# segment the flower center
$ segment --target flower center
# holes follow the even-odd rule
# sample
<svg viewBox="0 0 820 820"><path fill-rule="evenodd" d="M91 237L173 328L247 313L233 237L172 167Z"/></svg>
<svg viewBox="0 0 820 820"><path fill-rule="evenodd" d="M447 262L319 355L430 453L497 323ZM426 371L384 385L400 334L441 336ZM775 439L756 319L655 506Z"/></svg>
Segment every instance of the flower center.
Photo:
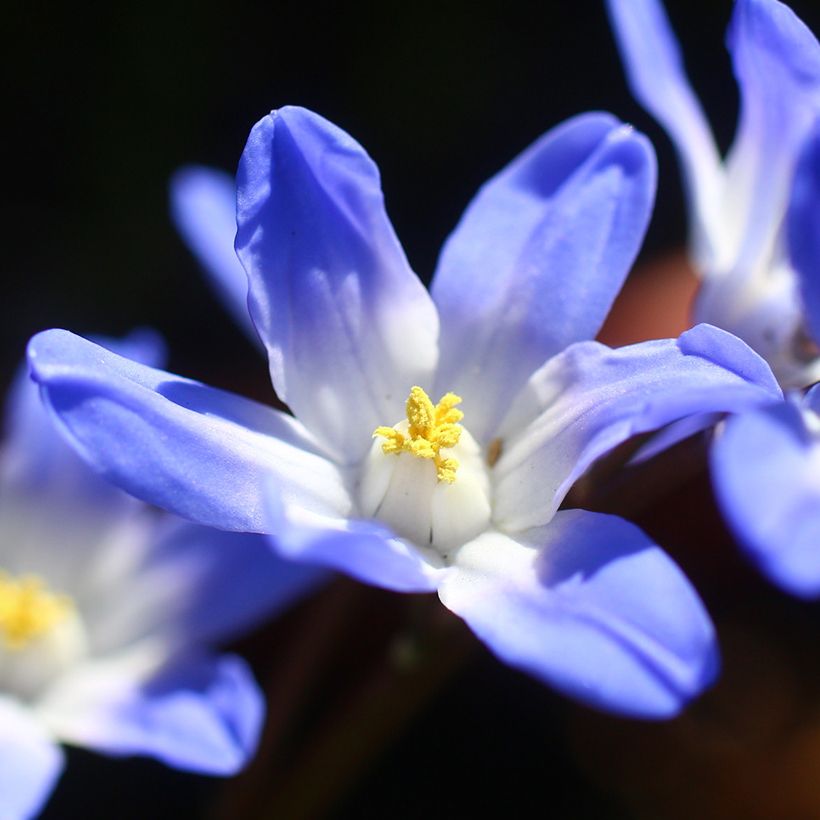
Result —
<svg viewBox="0 0 820 820"><path fill-rule="evenodd" d="M49 632L68 617L74 607L71 599L67 596L53 593L42 579L34 575L26 575L16 578L0 570L0 641L5 649L11 651L20 651Z"/></svg>
<svg viewBox="0 0 820 820"><path fill-rule="evenodd" d="M490 520L490 484L486 463L479 446L461 422L464 414L456 407L462 400L452 393L446 393L435 406L423 389L415 385L411 390L406 403L406 418L391 427L380 427L375 431L373 445L362 466L359 484L359 503L363 514L384 521L400 536L423 548L432 548L446 559L451 551L475 537L486 529Z"/></svg>
<svg viewBox="0 0 820 820"><path fill-rule="evenodd" d="M440 450L453 448L459 442L462 430L458 423L463 419L463 413L455 407L462 402L461 398L448 391L435 406L422 388L414 385L406 402L407 426L407 436L395 427L378 427L373 435L386 439L382 445L383 454L396 454L408 452L417 457L431 460L435 463L437 480L449 483L454 483L459 464L458 459L442 457Z"/></svg>
<svg viewBox="0 0 820 820"><path fill-rule="evenodd" d="M87 636L75 604L69 596L53 592L42 578L30 574L15 576L0 569L0 693L9 693L22 698L33 698L54 678L74 664L88 649Z"/></svg>

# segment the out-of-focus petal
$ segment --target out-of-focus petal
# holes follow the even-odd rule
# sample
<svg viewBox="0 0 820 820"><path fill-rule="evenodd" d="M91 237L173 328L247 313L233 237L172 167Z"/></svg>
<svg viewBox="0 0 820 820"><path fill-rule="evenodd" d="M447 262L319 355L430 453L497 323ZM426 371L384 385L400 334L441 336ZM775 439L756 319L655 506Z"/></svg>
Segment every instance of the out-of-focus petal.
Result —
<svg viewBox="0 0 820 820"><path fill-rule="evenodd" d="M706 118L686 76L680 49L661 3L657 0L608 0L607 7L632 92L636 98L663 126L674 143L680 158L689 195L695 244L704 246L705 252L715 239L711 234L715 224L723 174L717 149Z"/></svg>
<svg viewBox="0 0 820 820"><path fill-rule="evenodd" d="M360 520L317 514L287 503L277 491L275 484L271 484L268 501L272 545L282 557L293 560L309 562L345 573L363 582L401 592L427 592L435 589L444 572L433 553L423 555L419 549L398 537L385 525L372 520Z"/></svg>
<svg viewBox="0 0 820 820"><path fill-rule="evenodd" d="M790 260L798 276L804 309L804 316L807 328L816 342L820 343L820 120L818 120L810 137L806 142L795 174L787 220L788 249Z"/></svg>
<svg viewBox="0 0 820 820"><path fill-rule="evenodd" d="M273 387L308 429L343 461L356 462L368 451L372 432L378 425L393 424L403 417L403 404L411 385L428 386L436 362L437 314L428 293L412 272L385 211L378 170L361 146L342 130L310 111L287 106L262 119L251 131L239 168L237 251L249 275L251 316L268 350Z"/></svg>
<svg viewBox="0 0 820 820"><path fill-rule="evenodd" d="M28 709L7 698L0 697L0 773L0 816L5 820L27 820L38 815L52 792L63 769L64 757L61 749Z"/></svg>
<svg viewBox="0 0 820 820"><path fill-rule="evenodd" d="M462 617L500 659L538 677L571 697L601 709L635 717L670 718L714 680L719 665L714 630L700 600L679 568L638 528L620 518L577 510L559 512L549 525L522 533L514 540L498 533L486 533L460 550L453 571L444 580L439 591L443 604Z"/></svg>
<svg viewBox="0 0 820 820"><path fill-rule="evenodd" d="M234 248L236 232L236 188L234 179L228 173L201 166L187 166L178 170L171 179L170 192L171 212L175 225L204 270L214 288L237 323L255 344L259 343L257 332L250 319L248 308L248 283L247 276Z"/></svg>
<svg viewBox="0 0 820 820"><path fill-rule="evenodd" d="M724 215L721 230L726 234L734 276L752 277L767 265L772 255L786 208L798 154L820 105L820 46L812 33L787 6L776 0L737 0L727 40L741 94L740 120L736 137L727 162L726 198L721 209Z"/></svg>
<svg viewBox="0 0 820 820"><path fill-rule="evenodd" d="M227 529L258 531L264 530L264 487L266 479L277 476L282 492L308 508L347 514L351 503L338 470L318 452L312 439L295 419L241 397L132 362L66 331L54 330L35 335L28 348L33 376L74 447L89 464L111 481L136 496L198 522Z"/></svg>
<svg viewBox="0 0 820 820"><path fill-rule="evenodd" d="M318 588L330 575L324 568L282 559L272 550L267 536L224 531L173 520L162 530L157 527L146 555L117 589L99 591L95 597L96 617L89 617L96 652L106 652L153 633L173 636L182 646L227 641L281 612Z"/></svg>
<svg viewBox="0 0 820 820"><path fill-rule="evenodd" d="M502 454L496 466L494 521L507 533L547 524L573 483L596 459L635 434L647 432L695 414L737 411L783 397L768 365L738 338L705 324L683 334L678 340L654 340L614 350L593 342L574 345L535 374L512 407L501 428Z"/></svg>
<svg viewBox="0 0 820 820"><path fill-rule="evenodd" d="M441 315L440 367L437 378L437 395L451 390L463 397L466 423L476 439L485 440L501 417L511 397L544 361L571 343L595 337L640 247L651 210L655 188L655 157L647 140L608 114L594 113L572 119L546 134L480 190L444 247L431 290Z"/></svg>
<svg viewBox="0 0 820 820"><path fill-rule="evenodd" d="M178 768L215 775L231 775L240 769L255 751L263 716L263 704L261 695L246 664L237 657L182 656L146 680L141 648L128 653L84 664L53 688L38 709L41 718L61 740L115 756L147 755Z"/></svg>
<svg viewBox="0 0 820 820"><path fill-rule="evenodd" d="M745 413L727 420L711 451L713 483L722 512L741 545L769 578L791 593L805 597L820 596L820 445L815 434L809 431L798 407L788 401L758 411Z"/></svg>

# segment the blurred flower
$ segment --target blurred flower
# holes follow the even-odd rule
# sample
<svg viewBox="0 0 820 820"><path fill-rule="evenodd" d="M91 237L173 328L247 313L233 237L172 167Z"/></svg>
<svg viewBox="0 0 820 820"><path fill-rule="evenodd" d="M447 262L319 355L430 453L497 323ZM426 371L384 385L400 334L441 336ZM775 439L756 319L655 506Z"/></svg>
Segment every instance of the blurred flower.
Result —
<svg viewBox="0 0 820 820"><path fill-rule="evenodd" d="M681 53L659 0L608 0L610 15L634 95L666 129L679 154L689 197L693 260L703 282L694 310L695 321L706 321L735 333L766 358L785 387L801 387L820 378L820 360L813 342L820 342L817 323L806 322L800 288L789 254L783 223L794 179L797 158L820 108L820 47L815 37L786 6L776 0L737 0L727 38L741 97L740 117L734 144L722 163L708 123L684 73Z"/></svg>
<svg viewBox="0 0 820 820"><path fill-rule="evenodd" d="M737 0L728 40L741 90L741 116L736 141L722 166L705 119L683 73L681 57L662 7L656 0L609 0L609 9L635 95L667 129L680 154L689 189L695 259L704 279L695 315L735 332L762 353L785 386L801 387L820 377L820 365L809 339L820 340L820 129L815 122L820 108L820 47L812 34L787 7L774 0ZM803 596L820 595L820 466L816 393L803 400L796 395L767 409L727 419L711 453L713 481L721 510L742 547L768 577L788 591Z"/></svg>
<svg viewBox="0 0 820 820"><path fill-rule="evenodd" d="M127 360L62 330L37 335L29 347L33 374L70 438L95 468L131 493L197 521L230 529L273 533L273 545L283 556L337 568L370 583L405 592L435 591L501 659L596 707L639 717L671 716L713 679L718 665L713 629L694 591L675 564L638 529L620 518L578 510L557 510L570 487L596 458L631 436L693 414L734 409L781 395L767 367L747 346L723 331L700 326L681 337L614 350L592 341L637 252L651 211L655 182L654 157L646 140L605 113L579 116L548 133L482 188L446 244L429 294L412 272L385 213L377 167L348 134L306 109L285 108L262 119L251 132L239 170L237 249L249 276L251 318L268 352L273 385L294 416Z"/></svg>
<svg viewBox="0 0 820 820"><path fill-rule="evenodd" d="M310 583L311 575L292 563L277 560L261 537L216 531L155 512L101 480L62 442L26 373L18 375L8 402L7 437L0 452L0 817L27 817L39 812L64 767L59 741L113 755L149 755L178 768L218 775L235 773L254 751L263 713L261 695L241 658L210 653L207 646L230 638L286 604ZM116 345L125 355L153 364L162 358L157 338L142 332Z"/></svg>
<svg viewBox="0 0 820 820"><path fill-rule="evenodd" d="M728 419L712 450L713 481L719 503L733 531L750 556L771 579L789 592L804 597L817 597L820 593L820 387L815 386L805 396L793 395L769 407ZM799 165L787 222L794 263L803 281L807 321L814 334L820 329L820 130L818 126L807 142Z"/></svg>
<svg viewBox="0 0 820 820"><path fill-rule="evenodd" d="M786 590L802 597L817 597L820 592L820 389L816 386L805 397L779 403L758 411L741 414L727 423L711 449L715 492L728 522L749 554L766 575Z"/></svg>

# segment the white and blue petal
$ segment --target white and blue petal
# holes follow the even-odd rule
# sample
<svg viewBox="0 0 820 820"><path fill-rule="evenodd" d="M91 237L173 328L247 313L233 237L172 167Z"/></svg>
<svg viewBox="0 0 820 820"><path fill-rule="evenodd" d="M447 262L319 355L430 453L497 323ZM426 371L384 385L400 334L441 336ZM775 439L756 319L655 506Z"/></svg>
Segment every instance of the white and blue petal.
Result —
<svg viewBox="0 0 820 820"><path fill-rule="evenodd" d="M776 0L737 0L727 39L741 93L740 119L735 140L727 158L725 188L720 207L721 216L714 226L721 238L715 258L703 268L706 280L693 309L697 320L712 322L737 334L768 359L779 378L786 385L803 386L808 376L799 348L803 324L799 288L787 256L783 226L799 153L820 106L820 44L789 8Z"/></svg>
<svg viewBox="0 0 820 820"><path fill-rule="evenodd" d="M183 647L228 641L282 612L327 581L329 573L321 567L282 559L272 550L267 536L218 530L173 519L155 529L139 563L117 587L95 590L95 618L88 618L92 623L91 637L96 651L106 652L152 634L164 634Z"/></svg>
<svg viewBox="0 0 820 820"><path fill-rule="evenodd" d="M545 360L573 342L595 337L638 251L651 211L655 188L655 157L646 139L608 114L595 113L579 116L553 129L482 187L443 248L431 290L441 316L440 366L437 378L437 394L452 390L462 396L473 436L483 441L498 423L510 398Z"/></svg>
<svg viewBox="0 0 820 820"><path fill-rule="evenodd" d="M248 311L248 278L234 248L236 232L236 188L234 179L227 173L200 166L188 166L178 170L171 179L170 192L171 213L176 227L198 260L213 286L231 314L250 339L257 344L259 340Z"/></svg>
<svg viewBox="0 0 820 820"><path fill-rule="evenodd" d="M820 120L818 120L810 136L805 142L795 175L787 219L787 236L789 259L797 275L803 304L806 329L816 342L820 344Z"/></svg>
<svg viewBox="0 0 820 820"><path fill-rule="evenodd" d="M385 211L378 170L363 148L342 130L316 114L298 107L285 107L264 118L252 129L239 166L237 251L250 279L250 314L268 350L272 380L277 393L312 434L344 462L355 463L366 454L373 430L380 424L392 424L400 418L408 389L416 383L428 387L436 363L437 315L429 295L410 268Z"/></svg>
<svg viewBox="0 0 820 820"><path fill-rule="evenodd" d="M184 655L146 676L153 661L152 652L138 645L129 652L86 663L58 682L38 706L39 716L46 726L63 741L115 756L146 755L178 768L214 775L235 774L255 752L263 716L262 697L245 662L233 656Z"/></svg>
<svg viewBox="0 0 820 820"><path fill-rule="evenodd" d="M435 590L444 572L433 551L426 552L398 537L385 525L376 521L325 515L309 511L287 502L274 483L270 483L268 497L269 527L272 546L284 558L296 561L307 561L329 569L339 570L363 582L400 592L428 592Z"/></svg>
<svg viewBox="0 0 820 820"><path fill-rule="evenodd" d="M770 579L789 592L804 597L820 596L820 444L816 414L790 402L781 402L755 412L748 412L727 420L711 451L712 475L716 496L724 516L740 544L751 558Z"/></svg>
<svg viewBox="0 0 820 820"><path fill-rule="evenodd" d="M598 708L635 717L670 718L714 680L719 664L714 630L702 604L680 569L636 527L620 518L572 509L558 513L549 525L522 532L514 539L496 532L488 532L459 550L454 568L444 579L439 590L442 603L465 620L475 633L506 663L526 671L573 698Z"/></svg>
<svg viewBox="0 0 820 820"><path fill-rule="evenodd" d="M680 49L661 2L657 0L608 0L607 7L631 89L635 97L663 126L672 140L679 155L689 196L692 215L693 241L701 257L708 258L718 239L713 233L719 215L717 211L723 178L719 154L707 120L686 76Z"/></svg>
<svg viewBox="0 0 820 820"><path fill-rule="evenodd" d="M514 404L500 429L502 452L495 469L494 523L505 531L514 532L548 523L571 486L595 460L635 434L648 432L693 415L738 411L783 397L769 366L746 345L730 334L704 324L684 333L678 340L656 340L613 350L592 341L573 346L538 370Z"/></svg>
<svg viewBox="0 0 820 820"><path fill-rule="evenodd" d="M777 0L737 0L727 39L741 95L740 117L736 137L727 160L726 196L724 200L722 229L728 236L729 248L736 275L752 277L771 256L786 209L797 157L820 106L820 45L812 33L787 6Z"/></svg>
<svg viewBox="0 0 820 820"><path fill-rule="evenodd" d="M135 363L65 331L53 330L36 335L28 347L33 377L73 446L96 471L133 495L198 522L226 529L265 531L264 486L271 477L278 478L282 492L309 509L346 515L352 505L338 469L320 453L313 439L295 419L238 396Z"/></svg>
<svg viewBox="0 0 820 820"><path fill-rule="evenodd" d="M0 816L5 820L26 820L37 816L43 808L57 783L64 765L64 755L54 739L28 709L8 698L0 697L0 782Z"/></svg>

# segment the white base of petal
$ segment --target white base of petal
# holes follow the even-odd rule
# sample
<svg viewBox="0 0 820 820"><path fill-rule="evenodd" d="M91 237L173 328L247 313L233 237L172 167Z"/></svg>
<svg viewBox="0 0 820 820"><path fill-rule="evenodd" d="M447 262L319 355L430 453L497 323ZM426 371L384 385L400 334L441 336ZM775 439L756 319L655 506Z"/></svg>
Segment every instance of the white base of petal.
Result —
<svg viewBox="0 0 820 820"><path fill-rule="evenodd" d="M458 443L445 454L459 461L454 483L438 480L436 466L432 460L417 457L410 453L384 454L380 439L375 440L363 464L358 491L360 509L363 517L376 518L388 524L395 533L422 548L431 548L447 559L452 550L470 541L488 528L491 516L491 491L487 468L480 448L468 431L463 429Z"/></svg>

